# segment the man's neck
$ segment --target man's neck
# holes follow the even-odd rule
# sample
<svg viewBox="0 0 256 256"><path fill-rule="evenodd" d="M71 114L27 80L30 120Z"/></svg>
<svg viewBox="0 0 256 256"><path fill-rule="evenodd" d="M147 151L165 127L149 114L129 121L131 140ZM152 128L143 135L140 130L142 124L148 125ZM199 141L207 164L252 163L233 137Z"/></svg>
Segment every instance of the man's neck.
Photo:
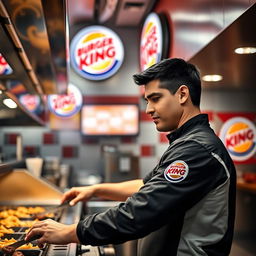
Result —
<svg viewBox="0 0 256 256"><path fill-rule="evenodd" d="M187 121L195 116L199 115L201 113L200 109L195 107L196 108L194 108L189 111L184 111L180 119L180 120L179 124L177 128L181 127L183 124L187 122Z"/></svg>

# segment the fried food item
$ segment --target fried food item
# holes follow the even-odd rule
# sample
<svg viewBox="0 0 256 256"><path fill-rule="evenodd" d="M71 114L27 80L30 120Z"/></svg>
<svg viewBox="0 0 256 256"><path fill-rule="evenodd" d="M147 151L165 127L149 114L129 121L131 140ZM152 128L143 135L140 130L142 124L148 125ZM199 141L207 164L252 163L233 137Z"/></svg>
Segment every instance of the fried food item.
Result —
<svg viewBox="0 0 256 256"><path fill-rule="evenodd" d="M9 239L5 238L6 239L0 240L0 248L4 248L2 247L7 246L17 241L13 238Z"/></svg>
<svg viewBox="0 0 256 256"><path fill-rule="evenodd" d="M8 227L15 226L13 227L20 226L26 226L28 223L28 227L32 226L31 225L31 223L23 221L23 223L18 224L16 223L20 223L16 220L19 218L27 218L38 219L37 216L41 217L40 218L40 219L51 218L55 217L53 213L43 213L47 210L43 207L38 207L40 206L34 207L26 207L20 206L15 209L11 209L0 211L0 224L4 225ZM9 225L7 222L8 226L6 225L6 221L9 222L15 222L15 225Z"/></svg>
<svg viewBox="0 0 256 256"><path fill-rule="evenodd" d="M17 240L13 238L9 239L6 239L0 240L0 248L2 248L2 250L9 246L11 244L17 242ZM22 249L39 249L39 247L38 246L31 244L33 243L29 243L24 245L18 248ZM7 248L8 250L11 248Z"/></svg>
<svg viewBox="0 0 256 256"><path fill-rule="evenodd" d="M38 221L37 219L32 221L23 221L19 220L19 218L15 216L10 216L8 217L0 220L0 225L3 225L8 228L13 227L30 227L37 221Z"/></svg>
<svg viewBox="0 0 256 256"><path fill-rule="evenodd" d="M0 233L6 234L10 234L14 233L14 230L9 228L9 229L4 226L5 225L0 225Z"/></svg>

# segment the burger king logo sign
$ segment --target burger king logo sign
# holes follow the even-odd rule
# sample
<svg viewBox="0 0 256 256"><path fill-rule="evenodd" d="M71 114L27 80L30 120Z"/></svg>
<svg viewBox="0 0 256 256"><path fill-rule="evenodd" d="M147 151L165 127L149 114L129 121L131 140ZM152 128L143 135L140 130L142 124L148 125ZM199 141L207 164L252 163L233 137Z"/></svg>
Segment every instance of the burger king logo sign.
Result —
<svg viewBox="0 0 256 256"><path fill-rule="evenodd" d="M67 91L67 95L52 95L48 96L48 105L51 112L58 116L63 117L69 117L77 113L81 108L83 100L82 95L78 88L71 84L68 87Z"/></svg>
<svg viewBox="0 0 256 256"><path fill-rule="evenodd" d="M226 123L225 122L220 132L220 137L227 149L231 156L233 160L238 161L244 161L248 159L254 155L256 151L255 142L256 144L256 131L255 126L252 122L245 118L239 117L229 119Z"/></svg>
<svg viewBox="0 0 256 256"><path fill-rule="evenodd" d="M76 35L72 41L71 46L71 63L75 71L83 77L90 80L102 80L108 78L117 72L121 65L123 61L124 56L124 52L123 45L118 35L111 30L105 27L101 26L90 26L82 30Z"/></svg>
<svg viewBox="0 0 256 256"><path fill-rule="evenodd" d="M170 182L175 183L181 182L183 180L187 177L189 169L187 164L183 161L182 160L178 160L173 162L165 169L164 174L165 178Z"/></svg>
<svg viewBox="0 0 256 256"><path fill-rule="evenodd" d="M169 33L168 29L168 24L165 20L165 16L154 13L149 14L144 23L141 35L140 50L140 66L142 71L153 65L160 61L164 57L168 57L169 37ZM162 22L166 22L163 25ZM165 28L165 31L162 30Z"/></svg>

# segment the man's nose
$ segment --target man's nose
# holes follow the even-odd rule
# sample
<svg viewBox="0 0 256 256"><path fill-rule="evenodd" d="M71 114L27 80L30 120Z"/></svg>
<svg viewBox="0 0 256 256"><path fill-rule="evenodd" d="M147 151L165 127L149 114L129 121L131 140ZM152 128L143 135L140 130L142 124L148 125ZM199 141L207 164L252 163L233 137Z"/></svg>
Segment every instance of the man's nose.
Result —
<svg viewBox="0 0 256 256"><path fill-rule="evenodd" d="M146 107L146 114L150 114L154 113L154 110L151 104L149 102Z"/></svg>

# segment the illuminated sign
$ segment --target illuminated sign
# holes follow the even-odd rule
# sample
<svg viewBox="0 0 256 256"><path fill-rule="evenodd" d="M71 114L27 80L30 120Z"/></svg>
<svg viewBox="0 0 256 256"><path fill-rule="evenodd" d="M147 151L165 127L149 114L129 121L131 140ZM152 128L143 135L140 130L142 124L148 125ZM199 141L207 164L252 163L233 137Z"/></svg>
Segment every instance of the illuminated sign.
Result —
<svg viewBox="0 0 256 256"><path fill-rule="evenodd" d="M39 106L40 104L40 100L39 96L35 95L25 94L27 95L23 95L19 97L20 102L26 107L26 109L30 111L31 112L35 112Z"/></svg>
<svg viewBox="0 0 256 256"><path fill-rule="evenodd" d="M124 56L124 52L123 45L118 35L111 30L105 27L101 26L90 26L80 31L73 39L71 45L71 63L75 71L83 77L90 80L102 80L108 78L116 73L120 67L123 61Z"/></svg>
<svg viewBox="0 0 256 256"><path fill-rule="evenodd" d="M144 23L141 35L140 48L140 67L142 71L146 69L154 64L158 63L162 59L168 57L169 45L169 34L168 23L162 13L161 15L154 13L149 14Z"/></svg>
<svg viewBox="0 0 256 256"><path fill-rule="evenodd" d="M1 54L0 52L0 75L7 75L11 74L13 70L12 69L6 61L5 59Z"/></svg>
<svg viewBox="0 0 256 256"><path fill-rule="evenodd" d="M71 84L68 87L67 91L67 95L52 95L48 96L48 105L51 112L58 116L63 117L69 117L80 111L82 104L83 100L82 95L78 88Z"/></svg>
<svg viewBox="0 0 256 256"><path fill-rule="evenodd" d="M116 104L111 105L105 104L95 104L93 105L84 105L82 109L81 120L81 125L82 133L86 135L93 135L91 136L100 135L105 135L109 136L114 135L137 135L139 131L139 110L137 105L127 104Z"/></svg>
<svg viewBox="0 0 256 256"><path fill-rule="evenodd" d="M244 161L248 159L254 155L256 151L255 142L256 144L256 129L254 124L249 120L245 118L240 117L230 118L227 122L226 121L223 125L220 132L220 137L227 149L231 156L233 160L238 161Z"/></svg>

